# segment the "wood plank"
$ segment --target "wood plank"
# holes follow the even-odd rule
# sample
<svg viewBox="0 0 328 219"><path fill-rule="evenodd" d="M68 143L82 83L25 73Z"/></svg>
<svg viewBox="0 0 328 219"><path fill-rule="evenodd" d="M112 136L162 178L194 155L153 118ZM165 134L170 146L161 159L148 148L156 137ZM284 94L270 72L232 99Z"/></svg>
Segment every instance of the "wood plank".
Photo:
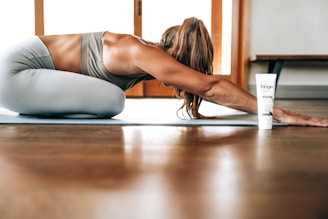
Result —
<svg viewBox="0 0 328 219"><path fill-rule="evenodd" d="M158 80L152 80L150 81L144 81L144 93L146 97L175 97L174 92L172 87L167 87L163 85L163 83Z"/></svg>
<svg viewBox="0 0 328 219"><path fill-rule="evenodd" d="M40 35L44 35L44 4L43 0L34 0L34 4L35 22L35 35L40 36Z"/></svg>
<svg viewBox="0 0 328 219"><path fill-rule="evenodd" d="M222 54L222 0L212 0L212 5L211 10L212 8L211 15L211 37L213 45L214 52L213 63L213 70L214 74L222 74L221 64Z"/></svg>
<svg viewBox="0 0 328 219"><path fill-rule="evenodd" d="M251 3L250 0L240 0L241 7L240 8L239 14L240 18L240 24L239 47L239 68L237 74L238 74L238 78L237 82L243 89L248 90L249 76L249 64L248 60L249 52L249 46L250 38L249 40L250 20L250 7Z"/></svg>
<svg viewBox="0 0 328 219"><path fill-rule="evenodd" d="M328 61L328 55L322 54L271 54L259 54L250 57L249 61L253 62L264 61L275 61L279 60L286 61Z"/></svg>
<svg viewBox="0 0 328 219"><path fill-rule="evenodd" d="M242 87L243 89L248 90L248 65L249 43L249 34L250 4L250 0L232 0L232 29L231 62L231 69L230 80L235 83Z"/></svg>

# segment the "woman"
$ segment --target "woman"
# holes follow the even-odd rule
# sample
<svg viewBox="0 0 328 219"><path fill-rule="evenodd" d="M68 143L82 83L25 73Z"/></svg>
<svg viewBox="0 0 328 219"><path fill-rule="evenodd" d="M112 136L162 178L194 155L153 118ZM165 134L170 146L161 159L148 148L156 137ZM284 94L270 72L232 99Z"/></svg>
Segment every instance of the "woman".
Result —
<svg viewBox="0 0 328 219"><path fill-rule="evenodd" d="M131 35L107 32L44 36L36 37L15 47L3 58L1 63L0 100L3 107L24 114L78 114L82 113L110 117L117 115L124 109L125 91L141 81L155 78L175 88L177 95L184 98L183 107L192 118L207 118L198 112L202 99L250 113L257 114L257 98L229 81L212 74L213 47L210 37L202 21L195 18L187 18L182 25L172 27L165 31L160 43L152 43ZM328 120L309 117L275 107L273 111L273 117L281 122L296 125L328 126Z"/></svg>

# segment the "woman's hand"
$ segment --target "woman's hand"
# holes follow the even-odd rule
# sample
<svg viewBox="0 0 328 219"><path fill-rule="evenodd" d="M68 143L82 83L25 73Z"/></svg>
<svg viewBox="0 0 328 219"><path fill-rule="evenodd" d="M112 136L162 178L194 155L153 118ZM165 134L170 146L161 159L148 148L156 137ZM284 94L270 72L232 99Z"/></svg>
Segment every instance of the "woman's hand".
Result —
<svg viewBox="0 0 328 219"><path fill-rule="evenodd" d="M287 125L306 126L307 126L328 127L328 119L314 117L306 116L308 115L303 115L297 112L293 111L286 110L278 107L274 107L273 112L273 118L277 120L282 123L289 124Z"/></svg>

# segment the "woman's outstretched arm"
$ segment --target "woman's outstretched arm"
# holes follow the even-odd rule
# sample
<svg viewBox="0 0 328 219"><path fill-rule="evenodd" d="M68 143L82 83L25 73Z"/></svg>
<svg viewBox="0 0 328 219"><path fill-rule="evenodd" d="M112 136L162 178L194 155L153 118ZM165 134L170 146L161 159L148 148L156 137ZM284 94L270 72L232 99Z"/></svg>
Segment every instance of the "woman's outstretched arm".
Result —
<svg viewBox="0 0 328 219"><path fill-rule="evenodd" d="M178 87L183 90L197 95L208 101L221 105L253 114L257 114L257 98L230 81L215 75L206 75L184 65L174 59L165 52L150 46L141 45L141 47L135 48L133 54L134 66L138 66L138 70L145 72L150 74L159 80L168 84ZM279 121L290 125L313 126L328 127L328 119L321 119L299 114L299 113L286 110L278 107L274 107L273 112L273 117Z"/></svg>
<svg viewBox="0 0 328 219"><path fill-rule="evenodd" d="M248 92L242 89L228 80L218 78L218 79L213 81L213 84L209 90L205 94L203 98L215 103L226 106L253 114L257 114L257 98ZM279 107L273 107L273 118L281 122L289 125L308 126L328 127L328 119L319 118L303 115L297 112L283 109Z"/></svg>

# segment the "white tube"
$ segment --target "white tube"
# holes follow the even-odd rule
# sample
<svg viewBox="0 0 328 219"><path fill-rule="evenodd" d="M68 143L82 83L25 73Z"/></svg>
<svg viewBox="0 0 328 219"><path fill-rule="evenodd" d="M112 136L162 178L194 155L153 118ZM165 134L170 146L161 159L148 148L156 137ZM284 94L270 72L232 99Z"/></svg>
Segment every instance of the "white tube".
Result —
<svg viewBox="0 0 328 219"><path fill-rule="evenodd" d="M257 99L258 113L258 125L259 129L272 129L272 115L274 103L275 93L276 78L276 74L267 73L261 74L263 73L258 73L260 74L256 74Z"/></svg>

